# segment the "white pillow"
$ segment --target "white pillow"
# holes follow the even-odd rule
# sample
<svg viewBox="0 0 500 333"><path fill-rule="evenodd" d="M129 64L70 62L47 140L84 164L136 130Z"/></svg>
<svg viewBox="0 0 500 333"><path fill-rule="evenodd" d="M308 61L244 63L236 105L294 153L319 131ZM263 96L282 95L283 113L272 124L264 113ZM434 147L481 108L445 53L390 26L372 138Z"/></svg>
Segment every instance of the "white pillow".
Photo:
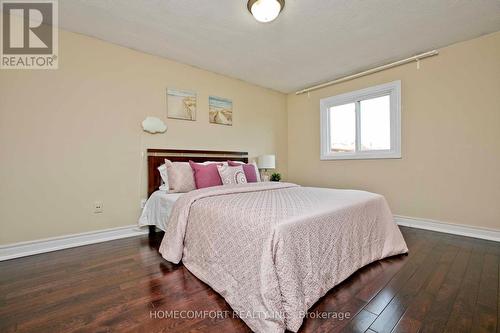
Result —
<svg viewBox="0 0 500 333"><path fill-rule="evenodd" d="M204 165L213 164L219 164L228 165L227 161L205 161L207 162L199 163L200 164Z"/></svg>
<svg viewBox="0 0 500 333"><path fill-rule="evenodd" d="M163 164L157 168L160 174L162 182L159 188L159 190L163 190L167 191L169 190L169 186L167 169L165 164Z"/></svg>
<svg viewBox="0 0 500 333"><path fill-rule="evenodd" d="M222 181L223 185L234 184L242 184L247 183L247 179L244 173L243 167L239 166L217 165L217 168Z"/></svg>

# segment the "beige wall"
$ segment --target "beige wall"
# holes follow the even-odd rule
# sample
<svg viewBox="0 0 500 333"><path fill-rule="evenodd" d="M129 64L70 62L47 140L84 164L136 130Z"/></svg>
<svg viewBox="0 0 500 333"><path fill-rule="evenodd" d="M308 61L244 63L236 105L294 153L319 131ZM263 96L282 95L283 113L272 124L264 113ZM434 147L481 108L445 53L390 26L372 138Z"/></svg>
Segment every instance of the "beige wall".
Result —
<svg viewBox="0 0 500 333"><path fill-rule="evenodd" d="M313 92L308 96L285 95L237 80L72 33L60 31L60 69L53 71L0 70L0 244L29 240L135 224L139 213L139 203L146 193L146 163L140 155L147 148L167 148L245 150L253 156L265 153L277 153L278 167L288 180L306 185L364 189L385 194L395 214L500 229L500 32L441 49L440 55L423 61L420 71L411 64ZM319 161L319 99L394 80L402 80L402 160ZM166 119L165 90L167 86L198 91L198 112L196 122ZM234 103L234 127L208 124L208 98L210 94L230 98ZM166 134L149 135L141 131L140 122L148 115L165 119L169 127ZM104 214L92 214L95 200L104 201Z"/></svg>
<svg viewBox="0 0 500 333"><path fill-rule="evenodd" d="M12 70L0 70L0 244L10 243L135 224L139 214L140 199L146 196L146 161L141 159L141 152L148 148L170 148L236 150L248 151L251 157L266 153L276 153L278 169L286 174L287 146L286 95L216 74L72 33L60 31L59 70L48 71ZM198 109L196 122L166 119L166 87L194 90L198 92ZM233 99L234 123L233 127L208 124L208 98L210 94ZM139 124L148 115L163 118L169 127L166 134L149 135L143 132ZM93 204L97 199L104 201L104 214L93 215Z"/></svg>
<svg viewBox="0 0 500 333"><path fill-rule="evenodd" d="M414 64L410 64L312 92L310 96L289 94L287 98L288 120L288 178L292 181L306 185L329 187L362 189L377 192L386 196L394 213L400 215L432 219L453 223L500 229L500 32L440 49L440 55L422 61L420 71ZM319 99L387 82L401 79L402 85L402 159L390 160L376 160L320 161Z"/></svg>

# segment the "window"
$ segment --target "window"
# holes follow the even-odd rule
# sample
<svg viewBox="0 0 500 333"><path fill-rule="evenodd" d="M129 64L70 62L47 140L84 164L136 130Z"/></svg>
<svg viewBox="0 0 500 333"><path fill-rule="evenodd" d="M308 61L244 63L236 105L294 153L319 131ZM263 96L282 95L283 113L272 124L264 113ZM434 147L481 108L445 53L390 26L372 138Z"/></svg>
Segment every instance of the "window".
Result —
<svg viewBox="0 0 500 333"><path fill-rule="evenodd" d="M399 80L389 83L323 99L320 100L321 112L321 160L342 159L401 158L400 99L401 84Z"/></svg>

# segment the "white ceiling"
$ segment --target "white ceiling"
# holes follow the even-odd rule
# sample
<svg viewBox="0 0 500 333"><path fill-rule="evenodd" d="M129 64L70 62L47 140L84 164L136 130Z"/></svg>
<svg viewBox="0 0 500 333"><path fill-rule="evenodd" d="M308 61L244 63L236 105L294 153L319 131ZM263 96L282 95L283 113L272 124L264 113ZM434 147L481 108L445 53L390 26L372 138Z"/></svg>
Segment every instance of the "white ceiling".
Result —
<svg viewBox="0 0 500 333"><path fill-rule="evenodd" d="M60 26L64 29L96 37L114 43L195 66L284 92L290 92L307 86L432 49L500 30L500 1L496 0L287 0L284 10L274 22L265 24L256 22L246 8L246 0L59 0Z"/></svg>

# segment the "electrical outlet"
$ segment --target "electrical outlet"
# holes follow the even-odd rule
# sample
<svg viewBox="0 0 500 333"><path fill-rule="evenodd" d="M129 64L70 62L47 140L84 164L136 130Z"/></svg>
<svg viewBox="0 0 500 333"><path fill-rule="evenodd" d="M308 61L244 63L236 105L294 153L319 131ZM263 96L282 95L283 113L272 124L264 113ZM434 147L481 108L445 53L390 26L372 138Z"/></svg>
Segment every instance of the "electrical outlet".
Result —
<svg viewBox="0 0 500 333"><path fill-rule="evenodd" d="M98 201L94 202L94 212L95 214L102 213L103 213L103 202L101 201Z"/></svg>
<svg viewBox="0 0 500 333"><path fill-rule="evenodd" d="M140 203L140 207L142 210L145 206L147 199L141 199Z"/></svg>

